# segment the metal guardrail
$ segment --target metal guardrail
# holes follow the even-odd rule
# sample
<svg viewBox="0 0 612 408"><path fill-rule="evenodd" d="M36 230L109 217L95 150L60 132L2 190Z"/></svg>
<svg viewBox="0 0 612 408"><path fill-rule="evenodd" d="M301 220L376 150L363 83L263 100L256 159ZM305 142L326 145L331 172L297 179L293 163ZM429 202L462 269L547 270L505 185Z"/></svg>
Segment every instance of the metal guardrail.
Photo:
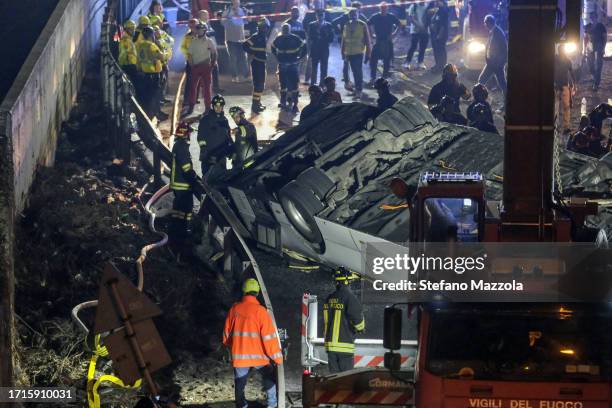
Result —
<svg viewBox="0 0 612 408"><path fill-rule="evenodd" d="M147 149L153 153L153 170L154 184L162 185L162 162L171 167L172 156L171 151L162 141L159 132L149 119L137 100L134 86L115 60L116 50L117 17L122 0L110 0L104 15L101 38L101 78L104 107L109 131L117 154L125 163L129 163L133 134L137 134ZM241 271L242 277L253 276L259 281L264 303L276 325L276 321L267 289L257 263L243 237L251 235L232 210L225 204L225 200L220 193L203 182L205 199L202 203L202 211L209 220L208 232L212 233L220 227L224 251L223 256L224 271L228 273L235 264L242 265ZM277 370L278 407L285 408L285 384L284 365L279 365ZM179 89L176 93L176 98L173 105L172 122L172 131L176 128L180 112L180 100L182 93ZM184 78L182 78L178 88L184 86Z"/></svg>

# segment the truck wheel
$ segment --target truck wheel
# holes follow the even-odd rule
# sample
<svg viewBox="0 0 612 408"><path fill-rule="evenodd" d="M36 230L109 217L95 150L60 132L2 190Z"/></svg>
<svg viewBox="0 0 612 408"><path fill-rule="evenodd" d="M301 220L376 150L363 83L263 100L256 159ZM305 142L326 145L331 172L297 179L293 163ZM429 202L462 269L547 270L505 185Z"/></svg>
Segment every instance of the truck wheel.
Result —
<svg viewBox="0 0 612 408"><path fill-rule="evenodd" d="M299 174L296 180L299 184L313 191L316 196L322 201L326 198L325 197L334 186L335 184L321 169L314 167L310 167Z"/></svg>
<svg viewBox="0 0 612 408"><path fill-rule="evenodd" d="M280 203L287 217L293 226L312 246L318 253L324 252L324 241L320 231L314 219L314 215L324 208L323 204L310 189L301 185L296 181L292 181L279 190L279 197Z"/></svg>

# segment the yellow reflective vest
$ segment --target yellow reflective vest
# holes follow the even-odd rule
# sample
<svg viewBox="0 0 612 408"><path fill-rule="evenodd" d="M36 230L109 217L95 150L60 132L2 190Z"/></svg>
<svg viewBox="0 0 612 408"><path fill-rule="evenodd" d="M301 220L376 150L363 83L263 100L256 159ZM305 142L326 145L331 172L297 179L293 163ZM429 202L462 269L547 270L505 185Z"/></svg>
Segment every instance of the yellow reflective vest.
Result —
<svg viewBox="0 0 612 408"><path fill-rule="evenodd" d="M162 70L162 62L164 59L164 55L156 44L148 40L144 40L136 44L138 64L138 69L144 73L160 73Z"/></svg>
<svg viewBox="0 0 612 408"><path fill-rule="evenodd" d="M137 64L137 54L136 47L133 41L132 36L125 32L122 36L119 45L119 51L118 62L120 66L135 65Z"/></svg>
<svg viewBox="0 0 612 408"><path fill-rule="evenodd" d="M358 20L356 21L345 24L342 37L344 53L348 56L353 55L364 54L366 47L366 40L364 40L367 33L367 25L362 21Z"/></svg>

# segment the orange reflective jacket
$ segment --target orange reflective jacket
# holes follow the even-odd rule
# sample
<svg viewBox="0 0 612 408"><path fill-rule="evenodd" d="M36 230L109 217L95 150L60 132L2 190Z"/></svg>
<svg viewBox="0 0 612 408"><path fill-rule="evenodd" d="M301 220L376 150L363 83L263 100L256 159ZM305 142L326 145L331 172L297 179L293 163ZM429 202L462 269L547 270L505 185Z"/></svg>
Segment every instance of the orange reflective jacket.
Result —
<svg viewBox="0 0 612 408"><path fill-rule="evenodd" d="M223 337L223 344L230 349L233 367L255 367L269 365L271 360L278 364L282 364L282 354L280 344L274 324L266 308L260 305L256 297L249 295L245 295L240 302L233 305L229 312L225 322Z"/></svg>

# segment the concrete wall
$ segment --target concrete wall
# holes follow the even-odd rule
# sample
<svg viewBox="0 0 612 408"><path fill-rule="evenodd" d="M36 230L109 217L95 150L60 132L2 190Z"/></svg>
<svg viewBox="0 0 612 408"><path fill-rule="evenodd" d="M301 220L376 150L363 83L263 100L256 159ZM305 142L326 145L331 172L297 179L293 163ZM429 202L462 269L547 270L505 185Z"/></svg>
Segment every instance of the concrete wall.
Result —
<svg viewBox="0 0 612 408"><path fill-rule="evenodd" d="M14 331L13 317L14 275L13 271L14 245L14 221L17 215L26 205L27 195L38 165L48 166L53 164L58 135L61 124L67 117L72 107L88 61L93 57L99 42L102 18L108 0L61 0L51 16L21 69L13 85L0 105L0 352L0 386L12 385L12 339Z"/></svg>
<svg viewBox="0 0 612 408"><path fill-rule="evenodd" d="M24 208L28 190L32 182L37 165L52 165L53 161L59 128L62 121L66 119L74 101L88 61L92 55L99 41L101 23L106 0L61 0L31 51L13 85L0 107L0 115L4 116L8 126L9 135L3 135L11 138L13 149L14 189L15 209L18 213Z"/></svg>

